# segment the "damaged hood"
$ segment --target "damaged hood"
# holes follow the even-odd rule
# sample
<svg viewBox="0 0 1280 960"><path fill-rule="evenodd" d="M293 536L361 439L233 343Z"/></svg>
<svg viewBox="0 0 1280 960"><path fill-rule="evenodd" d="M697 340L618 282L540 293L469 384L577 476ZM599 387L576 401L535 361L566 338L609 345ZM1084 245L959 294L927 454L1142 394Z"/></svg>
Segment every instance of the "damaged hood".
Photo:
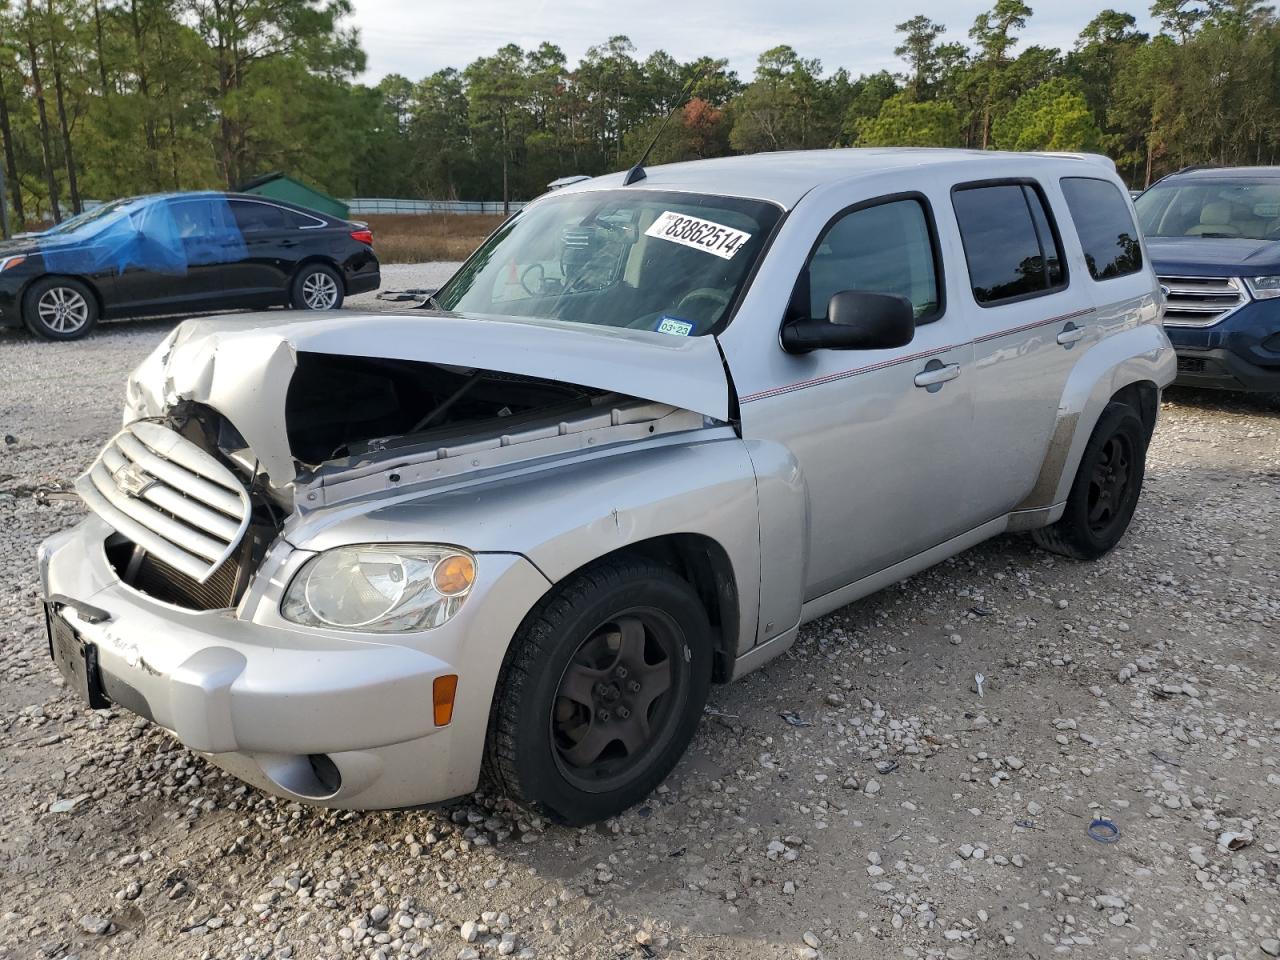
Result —
<svg viewBox="0 0 1280 960"><path fill-rule="evenodd" d="M342 311L326 314L273 313L236 315L185 321L137 368L129 380L125 421L161 415L183 401L201 402L219 411L236 427L274 485L283 488L294 481L297 472L286 434L285 400L298 353L402 359L536 377L614 392L679 407L719 420L729 419L729 386L714 337L678 337L646 331L522 319L485 319L427 312L402 315Z"/></svg>

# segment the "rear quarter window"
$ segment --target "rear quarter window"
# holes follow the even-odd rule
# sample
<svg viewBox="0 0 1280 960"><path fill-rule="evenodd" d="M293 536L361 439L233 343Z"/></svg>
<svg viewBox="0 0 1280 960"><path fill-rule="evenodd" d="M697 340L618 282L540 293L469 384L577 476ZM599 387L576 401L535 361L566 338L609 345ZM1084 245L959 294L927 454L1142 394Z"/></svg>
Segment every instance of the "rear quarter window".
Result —
<svg viewBox="0 0 1280 960"><path fill-rule="evenodd" d="M1083 250L1089 272L1094 280L1104 280L1136 273L1143 268L1142 251L1137 228L1119 189L1111 182L1093 178L1074 177L1061 179L1061 185L1068 208Z"/></svg>

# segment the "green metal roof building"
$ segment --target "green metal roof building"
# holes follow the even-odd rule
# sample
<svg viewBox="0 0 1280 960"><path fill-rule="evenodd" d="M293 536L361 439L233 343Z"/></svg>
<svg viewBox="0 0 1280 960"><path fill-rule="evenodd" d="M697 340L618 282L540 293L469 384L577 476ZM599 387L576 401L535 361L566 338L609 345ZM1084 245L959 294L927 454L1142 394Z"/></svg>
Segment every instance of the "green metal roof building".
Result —
<svg viewBox="0 0 1280 960"><path fill-rule="evenodd" d="M272 172L252 179L237 186L237 192L257 195L285 201L329 215L345 219L349 217L348 204L281 172Z"/></svg>

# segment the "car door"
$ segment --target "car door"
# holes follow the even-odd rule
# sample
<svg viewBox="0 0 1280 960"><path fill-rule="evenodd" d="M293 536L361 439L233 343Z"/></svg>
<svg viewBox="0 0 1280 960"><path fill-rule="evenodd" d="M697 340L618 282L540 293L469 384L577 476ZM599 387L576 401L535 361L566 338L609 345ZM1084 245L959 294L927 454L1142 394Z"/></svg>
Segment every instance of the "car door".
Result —
<svg viewBox="0 0 1280 960"><path fill-rule="evenodd" d="M273 203L235 198L229 201L230 211L244 244L244 257L235 262L226 264L224 272L226 286L244 297L282 299L290 278L292 265L298 258L300 245L307 235L296 226L293 213Z"/></svg>
<svg viewBox="0 0 1280 960"><path fill-rule="evenodd" d="M807 497L807 554L805 558L804 599L810 601L934 546L962 532L970 524L964 508L965 481L972 464L972 344L961 313L948 307L932 203L922 194L911 193L876 199L841 211L821 230L795 283L786 320L824 316L831 294L848 289L903 295L911 301L918 325L912 342L896 349L818 350L802 355L785 355L778 344L767 345L779 353L767 360L766 386L739 396L744 440L783 444L795 459Z"/></svg>
<svg viewBox="0 0 1280 960"><path fill-rule="evenodd" d="M100 255L115 273L112 289L117 312L127 314L133 312L153 312L186 306L195 297L197 279L190 270L189 255L184 238L184 231L194 234L208 218L208 213L197 210L198 200L183 201L180 206L167 199L153 199L129 210L127 216L99 239ZM175 211L183 213L183 223L175 217Z"/></svg>
<svg viewBox="0 0 1280 960"><path fill-rule="evenodd" d="M207 309L217 304L225 292L217 272L219 264L242 257L243 246L223 199L214 194L194 194L154 202L137 214L127 248L117 255L123 267L116 281L117 296L125 308L148 312Z"/></svg>
<svg viewBox="0 0 1280 960"><path fill-rule="evenodd" d="M1093 318L1093 301L1085 285L1078 282L1064 249L1055 209L1048 199L1050 193L1060 197L1054 184L1021 178L959 183L950 191L955 223L964 252L968 284L964 295L974 320L974 442L988 452L990 467L973 492L973 505L984 519L994 519L1018 508L1034 489L1056 428L1058 408L1070 371L1085 348Z"/></svg>

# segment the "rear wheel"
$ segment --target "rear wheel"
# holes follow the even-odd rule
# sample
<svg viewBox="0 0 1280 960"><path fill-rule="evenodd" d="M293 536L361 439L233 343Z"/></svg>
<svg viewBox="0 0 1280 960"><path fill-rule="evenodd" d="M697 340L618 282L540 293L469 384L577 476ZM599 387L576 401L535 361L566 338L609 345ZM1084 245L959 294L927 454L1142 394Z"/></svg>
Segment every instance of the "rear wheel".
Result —
<svg viewBox="0 0 1280 960"><path fill-rule="evenodd" d="M295 276L291 286L291 304L296 309L319 310L336 309L341 307L344 297L343 283L340 276L333 268L321 263L305 264Z"/></svg>
<svg viewBox="0 0 1280 960"><path fill-rule="evenodd" d="M665 565L639 558L606 561L577 575L557 589L531 613L515 637L496 690L490 725L487 768L507 794L564 822L580 826L617 814L643 799L672 770L695 733L709 689L711 669L710 629L700 600L690 585Z"/></svg>
<svg viewBox="0 0 1280 960"><path fill-rule="evenodd" d="M1053 525L1032 532L1033 540L1046 550L1077 559L1097 559L1112 549L1124 535L1135 511L1144 478L1148 433L1139 413L1126 403L1111 402L1104 410L1085 450L1062 517Z"/></svg>
<svg viewBox="0 0 1280 960"><path fill-rule="evenodd" d="M97 300L86 285L72 278L45 277L32 284L23 299L23 321L31 331L44 339L65 341L81 338L92 330L99 318Z"/></svg>

